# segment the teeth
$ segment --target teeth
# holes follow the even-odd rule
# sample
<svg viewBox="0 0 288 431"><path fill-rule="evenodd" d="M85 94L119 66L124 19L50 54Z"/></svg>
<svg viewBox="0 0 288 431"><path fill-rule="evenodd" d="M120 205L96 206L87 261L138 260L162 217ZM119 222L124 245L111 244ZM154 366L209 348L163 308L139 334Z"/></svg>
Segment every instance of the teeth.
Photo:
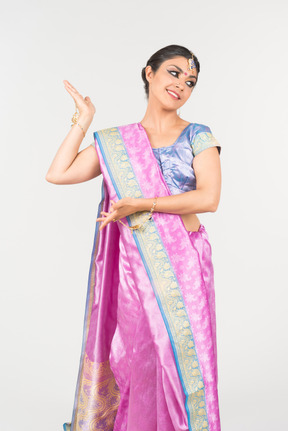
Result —
<svg viewBox="0 0 288 431"><path fill-rule="evenodd" d="M168 92L169 93L173 95L178 98L177 94L176 94L173 92L169 90L167 90Z"/></svg>

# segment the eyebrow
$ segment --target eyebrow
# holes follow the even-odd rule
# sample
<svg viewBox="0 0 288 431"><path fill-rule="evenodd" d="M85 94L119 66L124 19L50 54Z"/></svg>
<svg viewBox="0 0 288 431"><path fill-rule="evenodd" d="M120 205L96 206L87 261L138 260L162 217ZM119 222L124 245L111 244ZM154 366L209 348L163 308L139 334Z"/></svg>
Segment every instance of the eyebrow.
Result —
<svg viewBox="0 0 288 431"><path fill-rule="evenodd" d="M179 67L173 64L172 64L168 66L173 66L177 69L182 73L184 73L182 69ZM193 75L189 75L188 78L195 78L196 79L196 83L198 78L197 77Z"/></svg>

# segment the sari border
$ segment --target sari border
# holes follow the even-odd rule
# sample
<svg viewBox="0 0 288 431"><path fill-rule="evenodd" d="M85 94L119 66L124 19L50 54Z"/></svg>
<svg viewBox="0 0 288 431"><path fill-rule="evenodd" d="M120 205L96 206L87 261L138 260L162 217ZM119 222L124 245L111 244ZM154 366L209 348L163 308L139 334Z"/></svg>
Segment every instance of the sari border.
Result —
<svg viewBox="0 0 288 431"><path fill-rule="evenodd" d="M121 194L119 189L116 183L111 169L109 164L104 150L99 132L95 131L97 132L94 132L94 137L96 140L98 144L101 151L101 154L105 163L105 166L107 170L113 186L120 201L121 197ZM111 130L116 131L116 128L121 137L122 137L121 133L118 127L112 127L114 128L104 129L105 130ZM127 216L126 218L128 222L129 226L132 226L131 216ZM135 177L137 178L132 165L131 164L131 168ZM144 197L142 193L137 197ZM126 150L125 146L124 144L125 152ZM132 231L133 235L134 237L134 231L133 233ZM95 146L96 148L96 143Z"/></svg>
<svg viewBox="0 0 288 431"><path fill-rule="evenodd" d="M185 336L190 336L189 331L191 332L191 338L189 355L192 362L192 356L195 356L196 365L192 365L199 371L193 376L200 375L199 384L195 383L193 388L191 387L192 383L190 381L190 395L188 392L181 369L179 361L179 357L180 349L177 354L176 342L180 343L180 339L175 341L166 315L150 269L147 261L142 250L139 238L140 234L134 231L132 233L151 284L163 319L166 327L173 351L176 365L181 383L186 397L185 404L188 420L189 431L192 431L191 416L194 416L193 431L205 429L209 429L207 413L207 403L203 376L201 370L189 316L184 302L181 307L189 324L189 329L187 329ZM109 129L104 129L98 132L94 132L94 138L96 139L108 173L119 200L123 197L118 186L106 155L105 148L108 154L109 151L113 152L105 138L105 134L118 135L120 142L116 143L123 149L124 154L123 159L129 166L130 172L134 174L134 180L139 191L137 196L133 195L133 197L144 197L141 188L129 157L124 157L128 155L124 140L120 130L117 126ZM150 220L147 224L145 231L153 228L157 233L160 241L165 249L162 239L154 220ZM169 257L166 251L167 256L173 278L177 281L176 285L182 297L180 285ZM131 220L137 219L137 213L125 217L131 227ZM197 406L198 412L194 410L197 400L202 407ZM115 170L120 170L117 159L115 163ZM183 371L185 370L184 357L183 355L182 360ZM180 217L185 232L189 235L184 225L182 218ZM196 398L201 398L200 402ZM189 379L187 382L189 387ZM167 189L165 181L164 183ZM184 316L180 314L178 316Z"/></svg>
<svg viewBox="0 0 288 431"><path fill-rule="evenodd" d="M91 255L90 265L88 279L88 285L86 302L85 307L84 323L82 339L81 353L78 376L77 379L76 390L72 417L71 424L67 423L68 427L70 425L71 431L73 430L75 423L75 419L77 412L77 406L79 405L80 397L80 388L84 370L84 363L86 346L88 335L90 321L91 315L92 304L91 300L94 293L96 271L95 270L95 261L98 250L99 240L99 230L100 224L98 221L96 224ZM103 209L105 198L104 180L102 181L101 194L101 199L98 206L97 214L97 218L100 218L100 213Z"/></svg>

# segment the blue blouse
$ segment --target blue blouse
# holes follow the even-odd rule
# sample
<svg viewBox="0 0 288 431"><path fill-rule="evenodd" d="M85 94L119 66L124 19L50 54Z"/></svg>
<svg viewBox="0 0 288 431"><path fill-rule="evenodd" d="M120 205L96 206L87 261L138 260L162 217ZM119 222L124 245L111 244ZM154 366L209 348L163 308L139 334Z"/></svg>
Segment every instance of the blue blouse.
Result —
<svg viewBox="0 0 288 431"><path fill-rule="evenodd" d="M192 164L194 157L204 150L208 148L216 146L220 155L221 151L221 147L218 142L212 134L211 129L207 126L195 123L190 123L181 133L175 142L171 146L156 148L152 148L154 154L161 170L168 187L173 195L196 189L196 178Z"/></svg>
<svg viewBox="0 0 288 431"><path fill-rule="evenodd" d="M172 145L158 148L152 148L154 154L171 194L177 194L196 189L196 178L192 165L194 157L204 150L208 148L216 146L220 155L221 151L221 147L213 135L209 127L202 124L194 123L190 123L181 133ZM95 146L95 141L91 145ZM139 126L143 127L139 122Z"/></svg>

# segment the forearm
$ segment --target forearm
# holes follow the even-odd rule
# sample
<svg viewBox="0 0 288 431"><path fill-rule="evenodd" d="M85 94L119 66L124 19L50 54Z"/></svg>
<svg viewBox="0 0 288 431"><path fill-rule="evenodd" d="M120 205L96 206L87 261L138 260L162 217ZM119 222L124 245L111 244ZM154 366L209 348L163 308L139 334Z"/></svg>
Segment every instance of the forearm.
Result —
<svg viewBox="0 0 288 431"><path fill-rule="evenodd" d="M62 174L70 167L77 155L81 144L83 140L84 136L82 129L77 125L73 125L70 129L67 135L58 150L52 162L46 175L47 180L54 178L56 178ZM94 117L80 116L78 122L84 128L85 135Z"/></svg>
<svg viewBox="0 0 288 431"><path fill-rule="evenodd" d="M162 197L158 197L156 206L154 211L160 212L176 214L190 214L195 213L195 214L207 212L212 212L216 211L218 203L217 204L214 197L209 195L207 191L199 190L194 190L179 194ZM151 208L155 199L153 198L140 198L136 200L137 211L149 211Z"/></svg>

